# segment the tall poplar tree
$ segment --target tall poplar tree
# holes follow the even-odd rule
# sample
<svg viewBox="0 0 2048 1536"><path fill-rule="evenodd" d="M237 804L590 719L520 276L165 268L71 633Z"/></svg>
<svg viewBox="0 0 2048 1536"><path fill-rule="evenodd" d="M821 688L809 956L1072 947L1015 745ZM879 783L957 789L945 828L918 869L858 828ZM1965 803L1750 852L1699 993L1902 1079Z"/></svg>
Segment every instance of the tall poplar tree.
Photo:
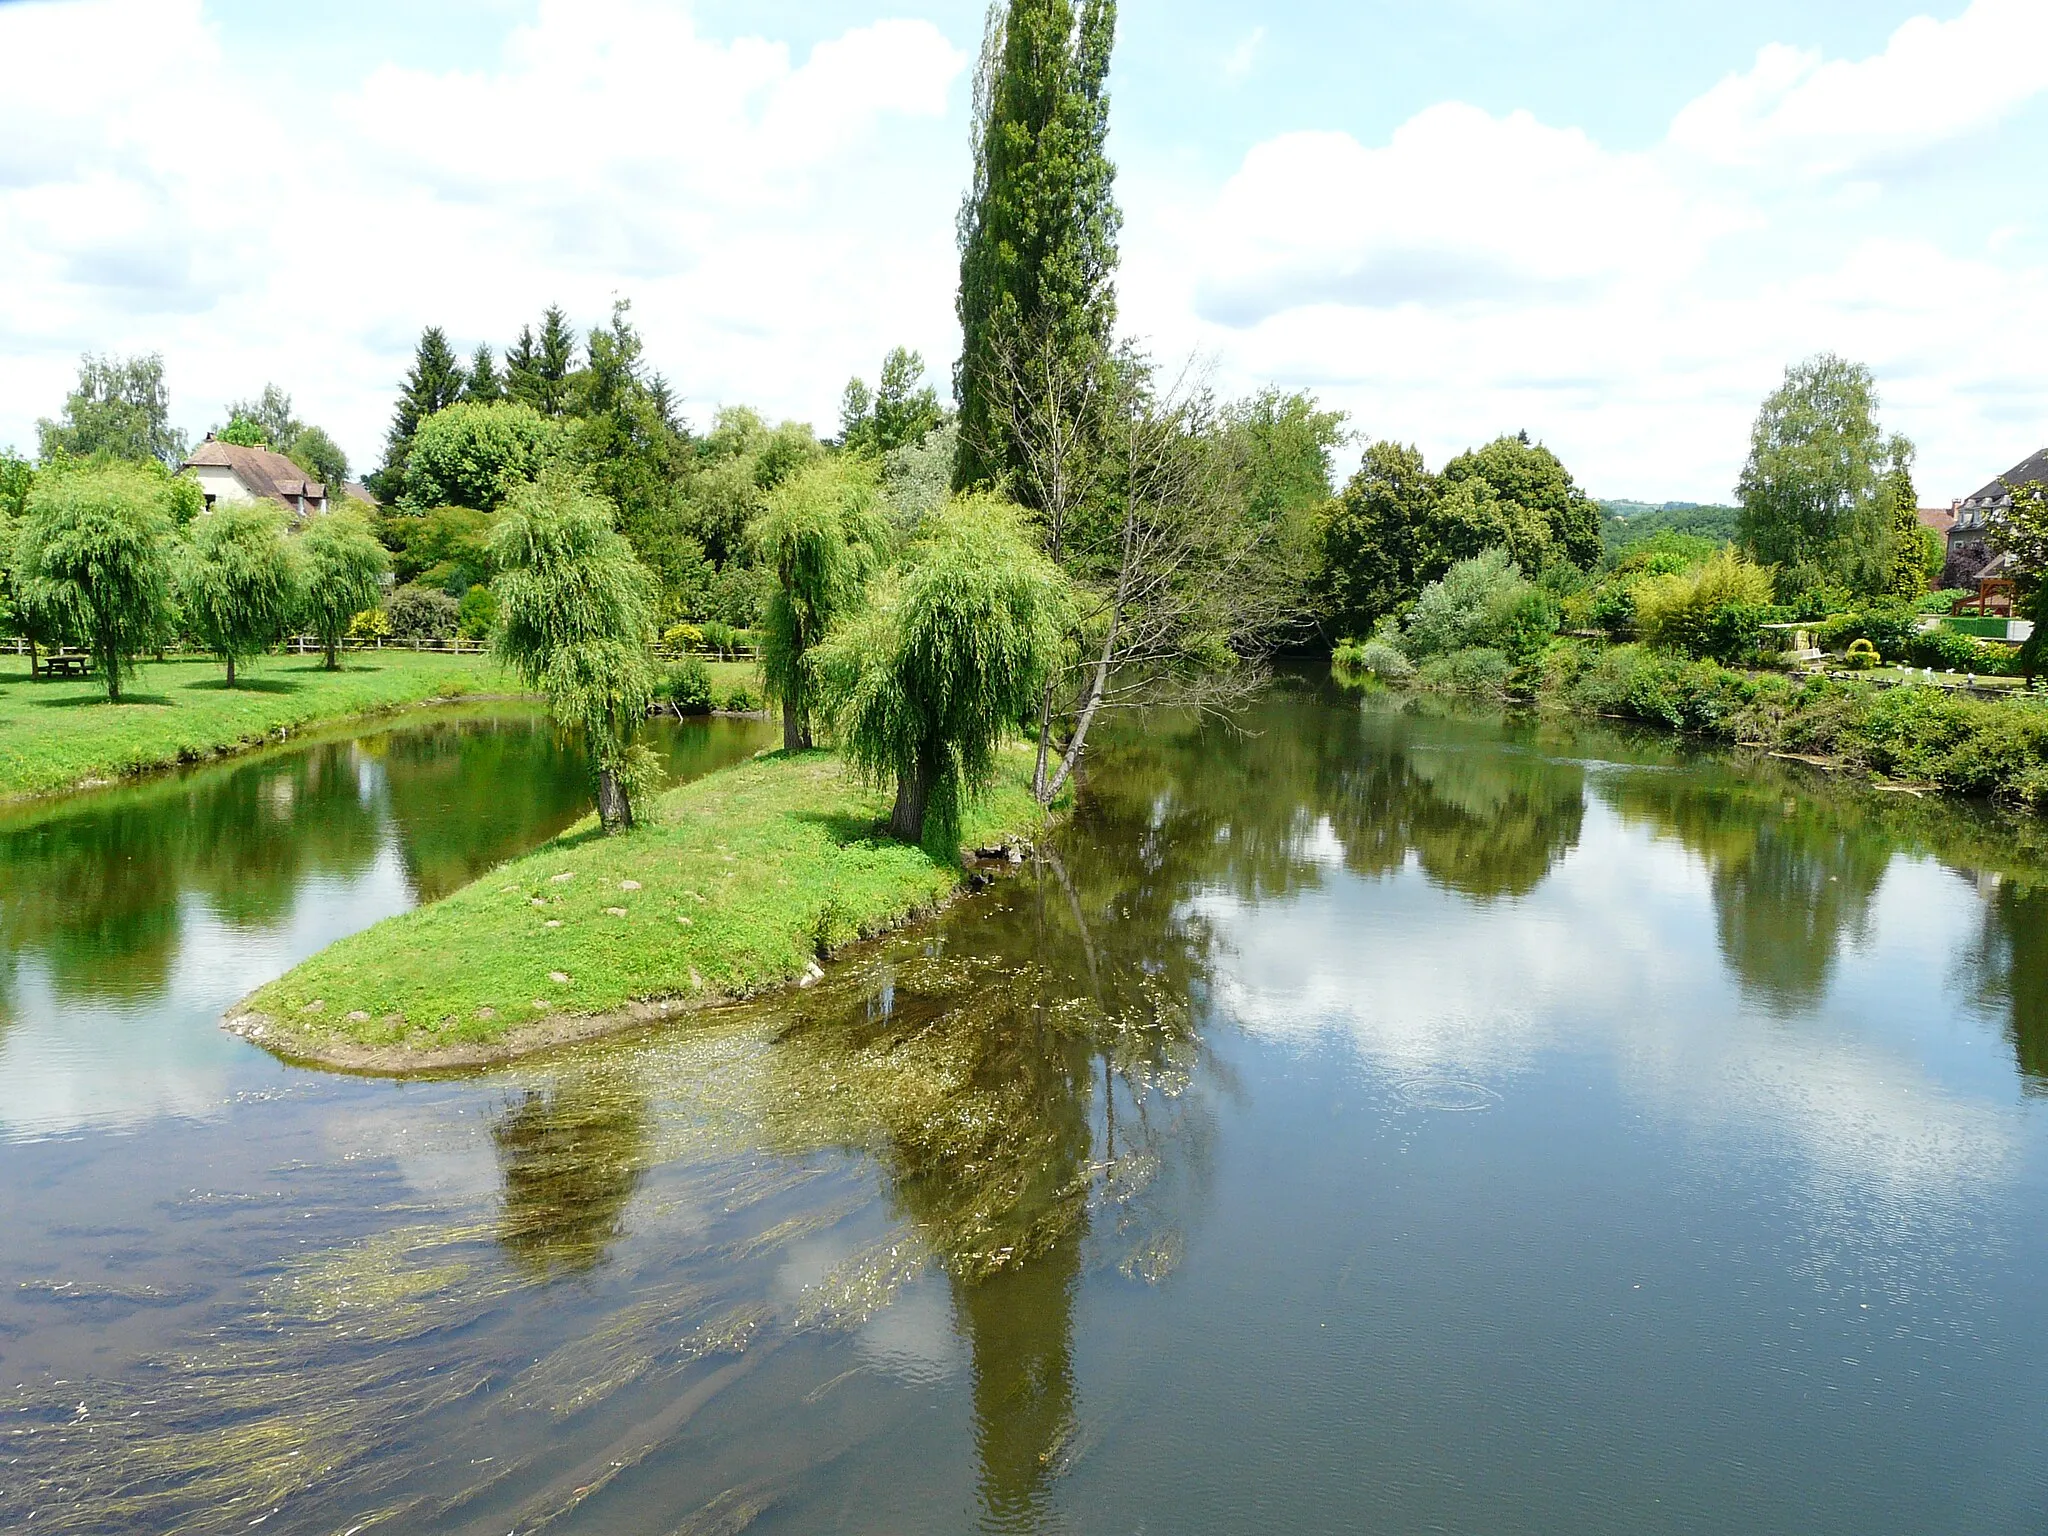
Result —
<svg viewBox="0 0 2048 1536"><path fill-rule="evenodd" d="M449 345L445 332L439 326L429 326L423 331L412 368L408 372L388 435L384 466L374 478L372 488L385 503L395 502L402 491L404 472L414 436L422 420L460 400L467 382L466 372Z"/></svg>
<svg viewBox="0 0 2048 1536"><path fill-rule="evenodd" d="M1015 387L1015 359L1026 353L1054 359L1062 373L1087 373L1110 346L1116 314L1113 280L1121 216L1114 199L1114 169L1106 154L1109 103L1105 88L1114 38L1115 0L996 0L990 10L975 92L972 183L960 213L961 281L957 304L964 344L955 379L961 430L955 483L962 488L990 483L1017 464L1008 391Z"/></svg>

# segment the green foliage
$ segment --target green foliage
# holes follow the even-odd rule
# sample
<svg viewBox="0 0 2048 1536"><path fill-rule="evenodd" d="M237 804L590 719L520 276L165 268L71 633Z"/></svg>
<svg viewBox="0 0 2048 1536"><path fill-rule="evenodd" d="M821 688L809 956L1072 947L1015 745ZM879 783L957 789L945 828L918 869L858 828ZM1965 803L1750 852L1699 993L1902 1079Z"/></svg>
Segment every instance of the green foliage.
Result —
<svg viewBox="0 0 2048 1536"><path fill-rule="evenodd" d="M1772 573L1740 557L1732 548L1723 548L1690 570L1641 576L1633 585L1637 632L1649 643L1693 657L1710 656L1733 662L1754 649L1773 594Z"/></svg>
<svg viewBox="0 0 2048 1536"><path fill-rule="evenodd" d="M255 448L268 448L272 445L269 436L258 423L245 416L235 416L229 423L214 434L218 441L233 445Z"/></svg>
<svg viewBox="0 0 2048 1536"><path fill-rule="evenodd" d="M1710 662L1688 660L1669 653L1632 645L1606 648L1582 666L1583 653L1566 653L1553 673L1572 702L1589 712L1641 720L1680 731L1719 732L1756 697L1757 686L1750 677Z"/></svg>
<svg viewBox="0 0 2048 1536"><path fill-rule="evenodd" d="M459 601L457 611L457 631L464 640L482 641L488 638L496 622L499 606L498 601L488 586L479 584L470 588Z"/></svg>
<svg viewBox="0 0 2048 1536"><path fill-rule="evenodd" d="M1884 656L1897 658L1905 655L1918 632L1919 613L1903 601L1894 599L1875 603L1856 612L1832 616L1816 632L1817 643L1824 649L1835 650L1845 649L1854 641L1867 640Z"/></svg>
<svg viewBox="0 0 2048 1536"><path fill-rule="evenodd" d="M1612 498L1601 503L1602 535L1610 561L1619 561L1637 544L1668 535L1699 541L1710 550L1739 540L1740 508L1728 505L1669 502L1656 505Z"/></svg>
<svg viewBox="0 0 2048 1536"><path fill-rule="evenodd" d="M1559 561L1590 571L1603 554L1599 507L1584 493L1552 452L1523 433L1504 437L1450 460L1442 477L1452 488L1466 483L1483 484L1503 507L1517 510L1501 514L1507 536L1501 539L1527 571L1537 571Z"/></svg>
<svg viewBox="0 0 2048 1536"><path fill-rule="evenodd" d="M1502 438L1453 459L1441 476L1430 474L1418 449L1393 443L1369 444L1360 468L1321 522L1320 602L1328 625L1361 633L1384 615L1396 612L1456 563L1499 548L1523 571L1541 573L1559 564L1589 570L1600 555L1598 511L1550 451L1521 434Z"/></svg>
<svg viewBox="0 0 2048 1536"><path fill-rule="evenodd" d="M178 592L186 625L203 646L226 663L228 687L234 687L237 662L264 652L282 640L298 617L302 602L302 576L296 547L287 544L282 514L255 503L224 504L194 525L178 571Z"/></svg>
<svg viewBox="0 0 2048 1536"><path fill-rule="evenodd" d="M884 457L882 479L884 495L901 531L913 532L924 519L944 506L950 495L954 469L958 454L958 424L950 421L926 434L920 441L890 450Z"/></svg>
<svg viewBox="0 0 2048 1536"><path fill-rule="evenodd" d="M379 519L379 534L393 553L393 565L399 581L437 587L453 596L491 578L490 543L497 517L467 507L437 507L418 515L401 510L388 512Z"/></svg>
<svg viewBox="0 0 2048 1536"><path fill-rule="evenodd" d="M517 403L487 403L465 400L425 418L417 427L404 472L401 501L412 508L462 507L484 512L495 511L517 487L530 481L561 451L561 429L530 406Z"/></svg>
<svg viewBox="0 0 2048 1536"><path fill-rule="evenodd" d="M1780 590L1790 595L1819 586L1841 587L1860 594L1884 590L1891 578L1894 533L1887 477L1908 467L1913 449L1903 437L1884 437L1875 419L1876 397L1870 370L1831 354L1821 354L1788 368L1783 385L1765 400L1753 427L1750 453L1739 483L1742 537L1760 562L1780 567Z"/></svg>
<svg viewBox="0 0 2048 1536"><path fill-rule="evenodd" d="M1109 351L1116 316L1113 280L1121 218L1113 193L1114 169L1106 154L1109 104L1106 87L1115 27L1115 0L1001 0L991 8L975 89L971 184L959 217L961 264L957 308L964 341L954 383L961 414L960 460L955 483L963 488L993 483L1021 467L1012 429L1005 358L1021 346L1042 346L1083 372Z"/></svg>
<svg viewBox="0 0 2048 1536"><path fill-rule="evenodd" d="M298 537L304 570L304 594L300 622L323 643L328 670L337 669L339 643L351 633L356 615L375 608L390 561L363 518L345 511L331 511L306 522Z"/></svg>
<svg viewBox="0 0 2048 1536"><path fill-rule="evenodd" d="M384 466L371 479L371 487L386 504L398 501L404 493L406 469L416 432L425 420L460 401L467 375L450 347L445 333L438 325L424 328L413 363L406 377L387 437Z"/></svg>
<svg viewBox="0 0 2048 1536"><path fill-rule="evenodd" d="M719 707L727 712L739 714L759 712L764 702L756 689L745 683L738 683L731 686L720 699Z"/></svg>
<svg viewBox="0 0 2048 1536"><path fill-rule="evenodd" d="M885 357L877 388L871 392L861 379L850 380L843 397L841 420L841 445L846 451L882 455L919 443L940 425L944 414L935 389L924 381L925 363L920 353L897 347Z"/></svg>
<svg viewBox="0 0 2048 1536"><path fill-rule="evenodd" d="M713 707L713 680L708 665L700 658L691 656L672 664L665 670L657 687L657 696L683 714L709 714Z"/></svg>
<svg viewBox="0 0 2048 1536"><path fill-rule="evenodd" d="M493 584L501 609L493 646L500 659L545 696L557 721L581 730L596 780L601 821L608 832L632 825L633 811L623 779L633 773L632 738L653 693L654 592L651 577L613 525L612 508L556 468L514 493L491 545L499 573Z"/></svg>
<svg viewBox="0 0 2048 1536"><path fill-rule="evenodd" d="M17 603L35 633L80 638L90 647L110 702L119 701L122 679L139 655L154 649L167 638L172 616L171 495L166 473L113 463L38 475L26 501L26 515L17 538Z"/></svg>
<svg viewBox="0 0 2048 1536"><path fill-rule="evenodd" d="M762 656L765 691L784 708L786 749L810 746L807 654L838 621L861 603L867 583L889 553L891 534L871 469L861 459L844 458L811 467L777 489L749 534L759 562L775 574L776 584L762 621Z"/></svg>
<svg viewBox="0 0 2048 1536"><path fill-rule="evenodd" d="M67 398L62 420L38 419L40 457L46 462L62 457L85 459L97 457L175 467L187 454L186 434L170 427L161 353L125 359L82 355L77 385Z"/></svg>
<svg viewBox="0 0 2048 1536"><path fill-rule="evenodd" d="M1851 643L1842 656L1844 665L1851 670L1871 670L1879 665L1882 659L1877 650L1868 639L1859 638Z"/></svg>
<svg viewBox="0 0 2048 1536"><path fill-rule="evenodd" d="M389 635L400 639L447 640L456 634L459 622L459 606L456 598L437 588L408 583L395 589L383 607Z"/></svg>
<svg viewBox="0 0 2048 1536"><path fill-rule="evenodd" d="M317 426L305 426L293 437L284 451L300 468L327 488L330 499L339 500L343 494L342 487L349 478L349 462L345 453L326 431Z"/></svg>
<svg viewBox="0 0 2048 1536"><path fill-rule="evenodd" d="M1331 508L1334 453L1347 439L1345 412L1322 411L1307 392L1286 393L1269 388L1224 407L1214 430L1215 447L1237 486L1244 523L1263 534L1280 579L1301 590L1314 583L1321 563L1321 521Z"/></svg>
<svg viewBox="0 0 2048 1536"><path fill-rule="evenodd" d="M1541 650L1556 632L1557 614L1546 592L1526 579L1504 549L1496 548L1452 566L1442 579L1423 589L1402 628L1401 647L1410 658L1418 662L1472 648L1493 649L1520 664Z"/></svg>
<svg viewBox="0 0 2048 1536"><path fill-rule="evenodd" d="M514 346L507 351L504 388L507 398L530 406L545 416L557 419L568 410L569 381L576 368L577 339L562 308L551 305L546 310L538 339L530 327L523 327Z"/></svg>
<svg viewBox="0 0 2048 1536"><path fill-rule="evenodd" d="M1061 659L1065 635L1074 617L1074 598L1066 576L1039 551L1016 509L987 496L959 499L932 518L902 565L879 580L872 606L842 619L810 656L824 706L846 759L875 782L897 786L891 833L951 855L966 805L993 780L998 747L1039 701L1044 684Z"/></svg>
<svg viewBox="0 0 2048 1536"><path fill-rule="evenodd" d="M465 377L463 400L483 404L493 404L505 397L504 385L497 372L494 354L489 344L478 344Z"/></svg>
<svg viewBox="0 0 2048 1536"><path fill-rule="evenodd" d="M1501 650L1488 646L1476 646L1430 657L1416 669L1416 680L1423 687L1438 691L1482 695L1503 693L1514 671L1515 663Z"/></svg>

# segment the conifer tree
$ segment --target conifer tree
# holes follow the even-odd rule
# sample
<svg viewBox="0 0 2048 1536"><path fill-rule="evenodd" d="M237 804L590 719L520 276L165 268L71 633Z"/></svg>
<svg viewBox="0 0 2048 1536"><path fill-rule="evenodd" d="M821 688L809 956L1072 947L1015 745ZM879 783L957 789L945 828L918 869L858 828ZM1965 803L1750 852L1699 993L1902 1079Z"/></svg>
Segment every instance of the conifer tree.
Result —
<svg viewBox="0 0 2048 1536"><path fill-rule="evenodd" d="M459 401L468 377L452 350L441 327L429 326L423 332L388 434L385 463L371 486L385 502L394 502L402 491L404 471L414 435L423 419Z"/></svg>
<svg viewBox="0 0 2048 1536"><path fill-rule="evenodd" d="M488 344L480 344L477 348L467 375L464 392L464 399L485 403L495 402L503 398L503 388L495 367L494 353Z"/></svg>
<svg viewBox="0 0 2048 1536"><path fill-rule="evenodd" d="M1015 466L1007 361L1027 351L1058 357L1063 372L1086 372L1110 345L1115 319L1113 277L1121 217L1113 195L1114 169L1105 153L1109 103L1105 88L1114 36L1115 0L996 0L990 11L976 88L972 182L960 214L961 279L957 305L964 343L954 382L962 426L955 482L962 487L987 484Z"/></svg>

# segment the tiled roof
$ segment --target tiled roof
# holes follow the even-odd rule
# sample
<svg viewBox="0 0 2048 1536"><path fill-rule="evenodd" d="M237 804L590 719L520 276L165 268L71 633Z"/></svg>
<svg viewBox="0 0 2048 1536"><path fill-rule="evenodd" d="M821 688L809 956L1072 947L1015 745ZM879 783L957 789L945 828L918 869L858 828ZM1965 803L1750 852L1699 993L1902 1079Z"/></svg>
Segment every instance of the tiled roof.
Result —
<svg viewBox="0 0 2048 1536"><path fill-rule="evenodd" d="M293 508L298 498L323 499L326 493L324 485L308 479L304 471L289 458L272 450L227 443L208 437L184 463L184 467L206 466L230 468L254 496L274 498Z"/></svg>
<svg viewBox="0 0 2048 1536"><path fill-rule="evenodd" d="M1957 520L1956 512L1950 508L1923 508L1916 509L1917 520L1923 525L1939 533L1947 533L1955 524Z"/></svg>
<svg viewBox="0 0 2048 1536"><path fill-rule="evenodd" d="M2045 448L1963 500L1964 507L1997 506L2008 504L2010 500L2010 487L2035 482L2048 481L2048 448Z"/></svg>

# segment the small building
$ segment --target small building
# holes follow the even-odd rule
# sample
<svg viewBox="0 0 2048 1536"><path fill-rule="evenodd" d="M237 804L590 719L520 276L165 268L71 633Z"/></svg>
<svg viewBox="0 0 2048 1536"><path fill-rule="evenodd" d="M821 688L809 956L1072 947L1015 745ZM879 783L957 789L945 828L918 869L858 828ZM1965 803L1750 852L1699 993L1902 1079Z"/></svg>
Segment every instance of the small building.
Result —
<svg viewBox="0 0 2048 1536"><path fill-rule="evenodd" d="M298 519L327 511L326 486L308 478L305 471L287 457L271 450L221 442L210 434L181 467L200 484L209 513L220 503L275 502Z"/></svg>
<svg viewBox="0 0 2048 1536"><path fill-rule="evenodd" d="M1948 588L1975 588L1980 578L1999 574L1992 567L1997 553L1990 544L1990 532L2012 504L2012 488L2048 480L2048 448L2043 449L1955 505L1955 519L1948 536L1948 553L1941 584Z"/></svg>

